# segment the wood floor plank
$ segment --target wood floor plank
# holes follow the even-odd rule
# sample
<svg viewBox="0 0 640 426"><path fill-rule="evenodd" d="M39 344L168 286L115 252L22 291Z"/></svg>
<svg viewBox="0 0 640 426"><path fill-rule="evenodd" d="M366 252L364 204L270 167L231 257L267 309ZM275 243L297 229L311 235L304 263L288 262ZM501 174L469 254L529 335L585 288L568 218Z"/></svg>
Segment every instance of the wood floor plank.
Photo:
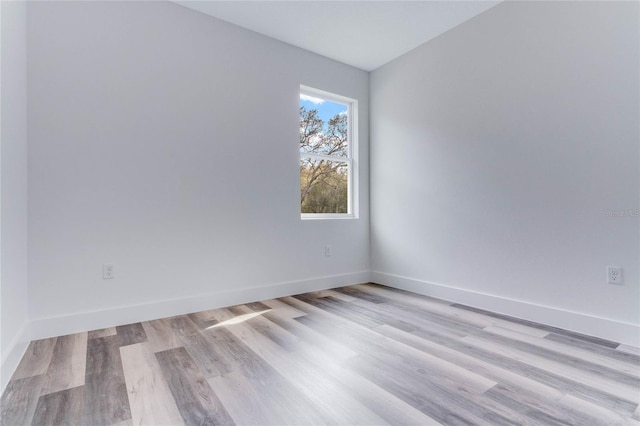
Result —
<svg viewBox="0 0 640 426"><path fill-rule="evenodd" d="M420 337L412 333L407 333L389 326L384 325L375 330L379 333L429 354L454 363L458 366L477 373L500 384L508 384L517 388L531 392L539 396L551 397L559 399L565 394L552 387L536 381L526 376L505 368L499 363L494 364L477 358L451 347L443 342L438 343L426 338Z"/></svg>
<svg viewBox="0 0 640 426"><path fill-rule="evenodd" d="M475 324L467 322L458 317L450 317L439 312L425 311L391 301L375 305L368 304L365 302L361 301L356 303L361 306L368 315L374 315L379 309L394 318L403 318L404 322L412 325L412 328L397 327L390 321L385 321L385 323L407 331L412 331L416 328L426 328L431 329L437 327L451 335L461 337L475 333L482 329ZM435 305L441 309L451 310L451 306L445 306L441 305ZM345 307L350 306L345 304Z"/></svg>
<svg viewBox="0 0 640 426"><path fill-rule="evenodd" d="M399 361L410 364L418 368L429 369L432 378L438 378L453 387L465 386L471 392L482 393L496 384L496 383L471 371L462 369L454 364L418 350L412 347L400 344L393 340L365 328L360 330L350 327L341 327L347 333L341 337L345 343L348 342L361 353L378 354L386 358L400 357ZM332 312L332 315L340 315L331 320L325 318L324 322L334 327L339 327L338 321L340 317L350 318L354 314L346 309ZM296 320L305 324L309 324L321 329L323 326L322 322L317 321L311 316L299 318Z"/></svg>
<svg viewBox="0 0 640 426"><path fill-rule="evenodd" d="M596 376L588 371L584 370L530 353L514 347L503 344L498 344L488 339L475 336L468 336L460 339L466 343L470 343L478 347L504 355L557 375L561 375L577 382L593 388L601 390L613 396L633 403L637 401L638 395L638 388L626 383L615 383L613 378L606 377L603 375Z"/></svg>
<svg viewBox="0 0 640 426"><path fill-rule="evenodd" d="M82 386L40 396L31 424L36 425L66 425L73 426L82 424L84 407L84 390Z"/></svg>
<svg viewBox="0 0 640 426"><path fill-rule="evenodd" d="M436 322L432 321L428 314L410 307L393 303L384 303L378 304L373 307L367 301L356 301L352 303L364 309L370 315L377 311L387 318L391 317L396 321L384 319L383 323L408 332L421 328L432 330L437 329L441 334L445 334L455 338L463 337L474 331L480 329L476 326L472 326L462 323L453 328L450 323Z"/></svg>
<svg viewBox="0 0 640 426"><path fill-rule="evenodd" d="M535 424L548 425L588 425L597 424L596 419L584 413L580 410L575 410L562 405L560 402L564 396L557 397L554 392L550 395L543 395L533 394L524 388L507 384L499 384L484 394L483 396L493 400L534 420Z"/></svg>
<svg viewBox="0 0 640 426"><path fill-rule="evenodd" d="M349 309L358 311L364 315L371 317L379 317L384 323L406 331L411 331L417 327L421 327L431 329L437 327L442 330L453 336L461 337L473 333L481 328L475 323L467 321L455 315L443 315L443 310L453 310L450 306L429 301L423 301L423 303L428 303L432 310L437 308L436 312L422 310L416 307L385 298L380 297L381 303L375 304L363 299L358 300L351 303L337 302L338 305Z"/></svg>
<svg viewBox="0 0 640 426"><path fill-rule="evenodd" d="M50 364L57 338L44 339L33 341L30 343L25 353L12 377L13 380L45 374Z"/></svg>
<svg viewBox="0 0 640 426"><path fill-rule="evenodd" d="M37 405L44 379L44 375L38 375L19 379L11 380L4 391L0 400L0 418L2 424L11 425L30 425Z"/></svg>
<svg viewBox="0 0 640 426"><path fill-rule="evenodd" d="M347 359L354 357L358 354L346 345L337 342L329 337L310 328L304 326L294 319L301 316L291 317L288 315L281 316L278 312L269 312L263 316L273 323L286 330L301 339L312 345L322 352L329 358L339 363Z"/></svg>
<svg viewBox="0 0 640 426"><path fill-rule="evenodd" d="M209 383L225 406L236 424L243 425L275 425L298 424L310 425L319 424L327 424L325 418L309 399L300 394L292 385L273 370L262 375L267 378L268 383L277 383L277 387L267 385L251 378L239 371L209 379Z"/></svg>
<svg viewBox="0 0 640 426"><path fill-rule="evenodd" d="M268 424L326 424L330 419L305 396L296 389L293 384L247 346L226 328L207 329L206 333L215 343L216 347L225 358L226 362L232 367L232 373L216 377L209 380L215 390L220 393L220 398L227 403L232 405L232 416L240 424L256 424L251 421L252 417L263 415ZM256 410L250 413L237 413L241 409ZM230 392L229 389L237 389L240 394ZM241 402L232 402L233 398L240 399Z"/></svg>
<svg viewBox="0 0 640 426"><path fill-rule="evenodd" d="M399 295L408 296L416 303L418 304L423 302L434 303L445 306L451 306L452 302L441 299L396 288L388 287L378 284L369 282L371 283L364 283L351 286L364 291L368 291L370 290L375 294L385 297L391 293Z"/></svg>
<svg viewBox="0 0 640 426"><path fill-rule="evenodd" d="M165 379L159 363L148 343L140 343L120 347L120 351L133 425L158 425L165 424L178 426L184 423L172 394Z"/></svg>
<svg viewBox="0 0 640 426"><path fill-rule="evenodd" d="M574 381L560 375L553 374L543 369L537 368L526 363L500 354L491 350L487 350L457 340L453 340L433 332L421 329L411 333L431 341L445 345L484 361L498 365L501 365L519 374L532 378L541 383L564 392L572 392L589 400L598 401L606 407L622 413L628 413L632 410L633 403L610 395L598 389L593 388Z"/></svg>
<svg viewBox="0 0 640 426"><path fill-rule="evenodd" d="M640 348L635 347L633 346L621 344L616 349L616 350L631 354L637 355L640 356Z"/></svg>
<svg viewBox="0 0 640 426"><path fill-rule="evenodd" d="M449 393L430 382L417 377L409 371L402 371L401 367L396 365L392 368L382 367L382 363L364 356L360 356L349 361L348 364L351 369L412 406L444 425L457 424L489 425L494 424L504 424L504 422L492 423L461 407L449 399ZM463 405L467 405L465 400Z"/></svg>
<svg viewBox="0 0 640 426"><path fill-rule="evenodd" d="M269 313L276 314L281 317L288 318L294 318L305 315L305 313L296 309L289 305L277 299L273 299L263 302L273 310Z"/></svg>
<svg viewBox="0 0 640 426"><path fill-rule="evenodd" d="M342 309L347 309L353 314L358 314L371 319L377 320L383 323L405 331L412 331L419 325L415 317L409 318L406 316L398 315L397 310L395 310L385 302L378 303L374 303L367 300L357 298L350 302L345 301L331 297L327 297L323 300L332 306L334 312L338 312ZM460 336L466 335L466 332L459 332L456 330L450 330ZM434 326L433 321L428 326Z"/></svg>
<svg viewBox="0 0 640 426"><path fill-rule="evenodd" d="M176 336L180 338L200 333L200 328L190 317L185 315L186 316L180 316L169 318L167 321Z"/></svg>
<svg viewBox="0 0 640 426"><path fill-rule="evenodd" d="M218 321L212 317L212 314L208 311L204 311L200 312L194 313L187 315L196 326L201 330L217 325Z"/></svg>
<svg viewBox="0 0 640 426"><path fill-rule="evenodd" d="M581 334L370 283L238 305L32 342L1 398L1 424L70 424L127 426L140 425L189 424L298 425L333 424L560 425L640 425L640 349Z"/></svg>
<svg viewBox="0 0 640 426"><path fill-rule="evenodd" d="M269 397L264 395L262 389L257 389L252 381L242 372L238 371L208 379L209 384L221 401L236 425L278 424L287 424L288 419L286 415L289 404L285 401L281 401L275 400L280 403L268 404L264 403L269 400Z"/></svg>
<svg viewBox="0 0 640 426"><path fill-rule="evenodd" d="M132 419L128 419L120 422L115 423L108 426L133 426L133 424Z"/></svg>
<svg viewBox="0 0 640 426"><path fill-rule="evenodd" d="M179 411L186 425L230 425L235 424L227 411L185 349L181 347L161 352L155 354L177 405Z"/></svg>
<svg viewBox="0 0 640 426"><path fill-rule="evenodd" d="M325 297L333 297L345 301L350 302L358 299L353 296L340 292L333 290L322 290L322 291L306 293L312 297L320 298Z"/></svg>
<svg viewBox="0 0 640 426"><path fill-rule="evenodd" d="M92 339L96 338L112 336L117 334L117 332L116 327L110 327L106 328L93 330L88 332L88 339Z"/></svg>
<svg viewBox="0 0 640 426"><path fill-rule="evenodd" d="M578 358L569 353L563 353L543 348L534 344L514 339L512 333L506 332L510 337L494 334L478 335L478 337L491 340L495 344L507 347L538 361L535 365L541 366L540 361L544 360L547 365L557 374L565 368L567 369L563 375L574 380L596 387L594 383L605 383L596 388L606 390L610 386L620 389L626 388L635 399L640 395L640 378L635 374L629 374L612 368L607 364L603 365L591 361ZM583 376L583 381L577 378ZM613 393L615 395L622 395Z"/></svg>
<svg viewBox="0 0 640 426"><path fill-rule="evenodd" d="M340 293L348 295L353 297L359 299L365 300L375 304L384 303L386 300L378 295L363 291L361 289L354 286L348 286L346 287L337 288L333 291Z"/></svg>
<svg viewBox="0 0 640 426"><path fill-rule="evenodd" d="M256 312L261 312L270 311L271 307L262 302L253 302L242 305L250 309L251 311Z"/></svg>
<svg viewBox="0 0 640 426"><path fill-rule="evenodd" d="M604 346L581 339L574 338L570 336L553 333L550 333L543 338L556 342L561 343L570 347L585 349L594 353L601 354L614 359L631 364L635 366L640 366L640 356L630 352L618 350L618 348L613 348Z"/></svg>
<svg viewBox="0 0 640 426"><path fill-rule="evenodd" d="M87 346L87 332L57 337L49 367L46 374L46 379L41 392L43 395L77 387L85 384L85 377Z"/></svg>
<svg viewBox="0 0 640 426"><path fill-rule="evenodd" d="M481 388L474 392L464 391L465 387L464 383L447 382L443 375L438 375L435 369L425 365L421 366L410 363L408 366L405 362L389 362L389 358L395 357L394 350L386 351L387 360L383 354L382 358L376 349L362 352L369 354L376 352L375 356L364 355L364 361L373 365L370 371L364 373L366 377L375 380L381 379L374 372L389 370L388 366L392 365L401 370L393 370L393 374L396 378L402 376L404 380L417 380L421 390L440 395L447 395L446 399L451 399L459 391L469 395L483 393L487 388ZM391 392L397 392L397 396L440 421L453 422L457 414L470 421L482 423L481 418L470 412L461 415L459 410L450 411L445 405L444 399L438 403L434 403L432 398L426 400L411 393L402 391L392 382L386 382L383 377L382 382L377 382ZM482 412L482 416L491 421L483 424L505 424L509 422L495 410L487 410L476 404L466 404L467 408L472 406L477 413ZM348 364L357 364L356 370L363 374L359 360L351 360ZM305 317L298 319L307 325L314 318ZM354 338L350 336L342 336L349 340ZM465 398L462 402L467 401L474 398ZM386 365L386 368L376 366ZM412 383L408 388L414 388ZM371 341L369 337L364 340Z"/></svg>
<svg viewBox="0 0 640 426"><path fill-rule="evenodd" d="M407 312L421 317L421 312L431 313L477 328L482 328L490 326L499 326L535 336L539 337L543 337L550 333L548 331L509 321L499 318L487 316L470 310L461 309L441 300L421 295L417 298L415 294L370 284L364 284L355 286L365 292L372 292L387 300L387 303L398 308L397 310Z"/></svg>
<svg viewBox="0 0 640 426"><path fill-rule="evenodd" d="M89 340L87 346L87 365L86 369L83 424L102 425L110 425L131 419L131 414L120 352L120 340L118 335L99 338Z"/></svg>
<svg viewBox="0 0 640 426"><path fill-rule="evenodd" d="M452 363L398 342L383 335L367 329L359 330L355 329L349 330L343 329L343 333L335 336L344 343L352 342L352 347L360 353L360 357L364 356L369 357L382 364L399 365L413 371L413 375L435 383L439 386L452 390L462 390L467 393L479 395L496 385L496 382L469 370L464 369ZM312 316L308 316L296 319L304 324L319 330L324 330L326 321L319 321ZM358 334L363 334L360 339L357 338Z"/></svg>
<svg viewBox="0 0 640 426"><path fill-rule="evenodd" d="M117 334L119 338L119 342L120 346L124 346L128 345L135 344L147 341L147 337L143 327L141 323L135 323L116 327Z"/></svg>
<svg viewBox="0 0 640 426"><path fill-rule="evenodd" d="M340 299L331 299L330 297L320 298L315 298L305 295L296 295L294 298L322 310L339 316L344 310L337 303ZM369 328L373 328L381 325L385 323L384 319L373 317L374 316L353 312L349 319L353 322Z"/></svg>
<svg viewBox="0 0 640 426"><path fill-rule="evenodd" d="M233 371L232 365L228 363L226 357L218 351L217 346L213 340L208 338L206 334L198 334L187 335L181 338L189 354L200 369L203 375L207 378L215 377L224 375Z"/></svg>
<svg viewBox="0 0 640 426"><path fill-rule="evenodd" d="M286 350L291 351L295 350L298 342L299 338L285 329L270 321L262 321L258 320L251 322L252 326L260 333ZM228 310L235 315L244 315L248 314L252 311L247 307L241 306ZM261 315L265 315L269 313L270 309L261 314Z"/></svg>
<svg viewBox="0 0 640 426"><path fill-rule="evenodd" d="M640 378L640 365L634 365L582 349L565 345L546 339L537 338L530 335L499 327L492 326L484 329L486 332L544 349L550 352L543 352L544 356L548 356L552 352L558 354L563 362L568 362L575 366L577 360L583 361L593 364L592 369L597 369L603 373L609 375L615 380L616 371L636 379ZM622 376L619 380L625 382L630 380ZM636 380L634 382L636 386L640 385L640 381Z"/></svg>
<svg viewBox="0 0 640 426"><path fill-rule="evenodd" d="M488 311L460 304L453 304L454 307L480 313L488 316L506 320L510 322L518 323L526 325L553 333L559 334L565 336L606 347L615 349L620 344L611 341L571 331L534 322Z"/></svg>
<svg viewBox="0 0 640 426"><path fill-rule="evenodd" d="M217 340L211 338L211 334L206 333L206 330L219 324L219 320L214 317L214 310L206 311L190 315L181 322L174 322L173 326L174 330L178 323L182 325L186 328L176 333L178 340L187 351L206 379L223 375L234 371L235 362L227 354L220 352L221 348L227 348L223 345L219 345Z"/></svg>
<svg viewBox="0 0 640 426"><path fill-rule="evenodd" d="M525 374L521 375L511 369L506 369L503 365L483 361L460 351L402 331L386 326L381 326L377 331L426 352L455 363L455 364L480 374L499 383L484 394L491 398L495 398L516 411L525 413L529 417L547 424L590 424L595 420L576 412L572 412L560 406L559 402L566 394L552 387L536 381ZM515 399L511 397L518 395Z"/></svg>
<svg viewBox="0 0 640 426"><path fill-rule="evenodd" d="M578 411L587 415L594 419L594 424L598 423L613 426L617 425L626 426L637 426L638 422L634 421L630 418L626 417L588 401L581 399L569 394L563 397L560 402L567 407L575 411Z"/></svg>
<svg viewBox="0 0 640 426"><path fill-rule="evenodd" d="M221 400L225 401L225 406L231 403L232 416L239 424L255 424L250 419L256 416L264 416L265 421L270 419L266 424L326 424L330 419L304 395L299 392L287 379L256 353L246 346L244 342L229 331L228 327L218 327L205 330L204 334L231 368L231 373L209 379L212 386L219 393ZM233 318L233 314L226 310L209 311L218 316L219 322L223 322ZM237 389L241 394L233 394L229 389ZM242 410L256 410L250 413L238 413ZM233 398L239 399L243 402L234 403Z"/></svg>
<svg viewBox="0 0 640 426"><path fill-rule="evenodd" d="M166 319L159 319L150 321L142 322L143 329L144 329L147 336L149 345L154 352L159 352L170 349L176 348L182 346L182 342L175 333L168 320Z"/></svg>
<svg viewBox="0 0 640 426"><path fill-rule="evenodd" d="M336 383L330 380L313 366L300 358L294 356L251 326L252 322L267 321L259 316L248 321L228 326L229 331L274 368L280 374L286 378L297 387L298 391L314 402L318 406L337 423L344 422L350 424L384 424L383 420L378 416L350 395Z"/></svg>
<svg viewBox="0 0 640 426"><path fill-rule="evenodd" d="M623 413L628 413L632 403L608 394L594 388L585 386L580 384L534 368L510 359L506 357L498 357L492 352L485 352L474 350L473 347L468 347L463 343L458 343L457 345L460 349L470 351L476 356L480 355L491 362L498 362L513 366L518 370L530 375L534 374L538 379L551 386L559 386L563 389L573 390L572 391L589 399L596 400L608 407L611 407ZM309 313L317 313L322 314L322 312L315 307L310 305L304 306L294 298L286 298L287 303L291 303L299 309L305 310ZM440 336L419 330L414 333L438 340ZM443 336L442 343L450 345L456 345L456 341ZM309 317L303 317L299 319L302 322L309 321Z"/></svg>
<svg viewBox="0 0 640 426"><path fill-rule="evenodd" d="M330 379L339 383L356 399L390 425L435 425L440 424L433 419L394 395L345 367L343 362L337 363L331 353L325 351L311 341L306 340L298 346L297 353L304 359L325 373ZM306 327L299 325L303 328L310 330ZM384 404L379 403L384 400Z"/></svg>

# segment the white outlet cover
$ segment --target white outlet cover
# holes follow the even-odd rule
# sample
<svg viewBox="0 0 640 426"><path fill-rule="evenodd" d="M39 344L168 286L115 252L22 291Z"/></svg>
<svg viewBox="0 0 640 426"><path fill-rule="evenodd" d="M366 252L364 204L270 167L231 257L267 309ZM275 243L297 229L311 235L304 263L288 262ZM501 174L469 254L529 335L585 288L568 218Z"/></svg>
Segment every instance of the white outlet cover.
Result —
<svg viewBox="0 0 640 426"><path fill-rule="evenodd" d="M622 284L623 280L623 275L622 277L623 270L621 267L609 266L607 268L607 282L611 284Z"/></svg>
<svg viewBox="0 0 640 426"><path fill-rule="evenodd" d="M114 265L112 264L103 264L103 279L111 279L115 278Z"/></svg>

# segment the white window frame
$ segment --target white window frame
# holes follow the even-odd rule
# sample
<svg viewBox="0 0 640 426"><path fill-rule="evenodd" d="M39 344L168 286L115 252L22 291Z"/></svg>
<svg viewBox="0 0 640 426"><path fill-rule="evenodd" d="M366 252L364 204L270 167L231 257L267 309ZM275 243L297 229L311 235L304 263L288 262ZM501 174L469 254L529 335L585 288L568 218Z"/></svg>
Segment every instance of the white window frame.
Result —
<svg viewBox="0 0 640 426"><path fill-rule="evenodd" d="M358 104L357 100L300 84L300 94L315 97L347 106L347 157L334 156L300 152L299 159L307 158L341 162L346 163L348 171L347 182L348 188L347 213L300 213L302 220L333 219L358 219L358 168L357 155L358 143L357 130Z"/></svg>

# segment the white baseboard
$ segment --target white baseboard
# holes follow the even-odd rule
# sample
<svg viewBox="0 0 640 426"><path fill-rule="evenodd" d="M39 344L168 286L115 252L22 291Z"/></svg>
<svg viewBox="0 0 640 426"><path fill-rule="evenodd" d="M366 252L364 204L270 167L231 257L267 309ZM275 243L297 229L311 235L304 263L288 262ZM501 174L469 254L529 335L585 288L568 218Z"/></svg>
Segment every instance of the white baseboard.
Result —
<svg viewBox="0 0 640 426"><path fill-rule="evenodd" d="M370 282L370 271L365 271L353 273L321 277L297 281L293 281L248 288L244 288L228 291L217 292L183 298L158 301L142 304L126 306L103 310L86 312L80 312L68 315L35 319L31 321L30 328L31 336L34 340L144 321L196 312L211 309L263 300L361 283Z"/></svg>
<svg viewBox="0 0 640 426"><path fill-rule="evenodd" d="M27 349L30 341L29 330L29 322L24 322L16 335L8 345L2 345L2 352L0 360L0 395L4 392L5 388Z"/></svg>
<svg viewBox="0 0 640 426"><path fill-rule="evenodd" d="M640 325L623 322L536 304L472 291L376 271L371 271L371 281L375 283L478 308L572 331L640 348Z"/></svg>

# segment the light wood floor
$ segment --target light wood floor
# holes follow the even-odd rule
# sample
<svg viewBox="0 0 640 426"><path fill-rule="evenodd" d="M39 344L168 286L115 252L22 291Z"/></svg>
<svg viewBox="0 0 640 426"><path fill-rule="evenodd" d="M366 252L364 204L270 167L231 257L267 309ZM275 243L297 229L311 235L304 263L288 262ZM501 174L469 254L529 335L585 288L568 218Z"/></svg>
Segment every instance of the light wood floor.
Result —
<svg viewBox="0 0 640 426"><path fill-rule="evenodd" d="M323 424L356 425L393 424L495 425L510 424L553 425L640 425L640 354L638 349L598 339L376 285L366 284L225 308L32 342L1 399L2 425L44 424L103 425L166 425L241 424L248 425Z"/></svg>

